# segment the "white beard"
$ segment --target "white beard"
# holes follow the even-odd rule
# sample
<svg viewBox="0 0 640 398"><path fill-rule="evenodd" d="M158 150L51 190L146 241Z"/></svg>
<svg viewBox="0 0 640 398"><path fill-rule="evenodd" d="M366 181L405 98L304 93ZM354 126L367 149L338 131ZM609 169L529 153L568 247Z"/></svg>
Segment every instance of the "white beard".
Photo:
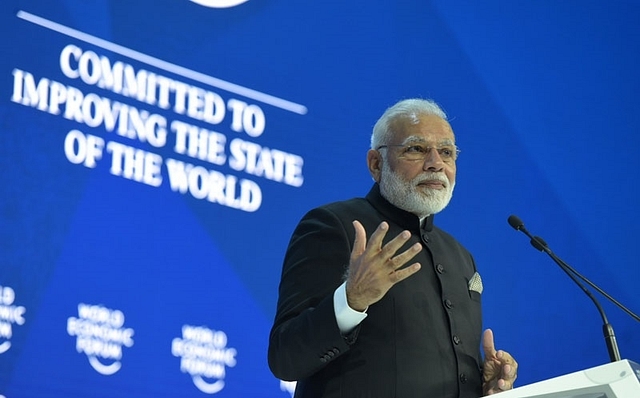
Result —
<svg viewBox="0 0 640 398"><path fill-rule="evenodd" d="M406 181L397 176L388 166L388 162L383 162L382 167L379 185L382 196L395 206L399 208L414 214L421 218L438 213L446 207L451 199L455 185L455 181L451 184L443 173L433 173L425 172L417 176L410 181ZM422 187L418 187L419 183L426 180L437 180L443 183L445 189L437 189Z"/></svg>

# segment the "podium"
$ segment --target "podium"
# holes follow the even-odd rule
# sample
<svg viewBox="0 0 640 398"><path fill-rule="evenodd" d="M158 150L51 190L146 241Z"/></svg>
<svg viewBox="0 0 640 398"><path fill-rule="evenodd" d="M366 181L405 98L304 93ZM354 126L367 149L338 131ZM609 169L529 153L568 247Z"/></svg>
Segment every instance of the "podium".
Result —
<svg viewBox="0 0 640 398"><path fill-rule="evenodd" d="M640 364L627 360L622 360L565 375L520 387L493 395L491 397L502 398L640 398Z"/></svg>

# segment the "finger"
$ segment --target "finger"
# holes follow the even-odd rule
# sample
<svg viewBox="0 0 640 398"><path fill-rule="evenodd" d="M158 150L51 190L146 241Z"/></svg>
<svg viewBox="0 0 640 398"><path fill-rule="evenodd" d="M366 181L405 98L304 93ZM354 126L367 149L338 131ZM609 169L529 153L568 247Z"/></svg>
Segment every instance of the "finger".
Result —
<svg viewBox="0 0 640 398"><path fill-rule="evenodd" d="M496 392L508 390L513 388L513 385L517 376L516 368L510 364L506 364L501 367L501 374L495 385L497 388Z"/></svg>
<svg viewBox="0 0 640 398"><path fill-rule="evenodd" d="M491 395L494 394L511 389L512 387L503 379L497 379L492 387L487 391L487 395Z"/></svg>
<svg viewBox="0 0 640 398"><path fill-rule="evenodd" d="M502 371L502 379L508 384L512 384L515 378L515 373L512 366L507 364L503 366Z"/></svg>
<svg viewBox="0 0 640 398"><path fill-rule="evenodd" d="M352 262L359 256L364 252L366 245L366 232L362 224L358 220L354 220L353 224L355 232L354 245L351 254L351 258Z"/></svg>
<svg viewBox="0 0 640 398"><path fill-rule="evenodd" d="M414 263L407 267L397 271L393 272L390 276L391 280L393 284L397 283L411 276L420 270L422 264L418 263Z"/></svg>
<svg viewBox="0 0 640 398"><path fill-rule="evenodd" d="M491 329L488 329L483 333L482 344L485 355L485 358L494 358L496 355L493 333Z"/></svg>
<svg viewBox="0 0 640 398"><path fill-rule="evenodd" d="M422 245L420 243L416 243L408 249L396 256L390 259L389 263L393 270L400 268L417 255L422 249Z"/></svg>
<svg viewBox="0 0 640 398"><path fill-rule="evenodd" d="M512 389L513 384L513 380L512 380L504 378L499 380L498 381L497 385L498 391L504 391Z"/></svg>
<svg viewBox="0 0 640 398"><path fill-rule="evenodd" d="M511 357L510 361L506 362L503 367L503 373L504 377L512 382L517 378L518 364Z"/></svg>
<svg viewBox="0 0 640 398"><path fill-rule="evenodd" d="M500 361L502 365L510 364L514 364L516 362L515 361L511 355L507 352L502 350L498 350L496 356Z"/></svg>
<svg viewBox="0 0 640 398"><path fill-rule="evenodd" d="M397 251L411 238L411 233L407 230L403 231L388 242L382 248L381 253L382 257L386 260L392 259ZM394 269L399 267L408 261L411 258L409 257L402 262L396 265ZM411 248L408 250L411 251Z"/></svg>
<svg viewBox="0 0 640 398"><path fill-rule="evenodd" d="M504 351L499 350L496 355L499 361L501 368L501 376L507 383L512 385L517 376L517 370L518 364L510 354Z"/></svg>
<svg viewBox="0 0 640 398"><path fill-rule="evenodd" d="M388 231L389 227L388 223L383 221L379 225L370 238L366 248L372 250L376 253L381 250L383 240L386 235Z"/></svg>

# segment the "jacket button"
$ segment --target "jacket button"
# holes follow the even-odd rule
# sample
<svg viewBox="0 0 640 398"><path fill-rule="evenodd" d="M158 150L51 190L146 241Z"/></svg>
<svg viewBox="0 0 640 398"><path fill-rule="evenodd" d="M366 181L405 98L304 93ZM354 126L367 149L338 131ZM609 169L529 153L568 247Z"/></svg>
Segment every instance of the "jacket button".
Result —
<svg viewBox="0 0 640 398"><path fill-rule="evenodd" d="M463 382L463 384L467 382L467 376L463 373L461 374L460 375L460 380L462 384Z"/></svg>
<svg viewBox="0 0 640 398"><path fill-rule="evenodd" d="M453 306L452 302L448 299L447 298L444 302L444 305L447 307L445 308L451 309Z"/></svg>
<svg viewBox="0 0 640 398"><path fill-rule="evenodd" d="M442 274L444 271L444 266L442 264L438 263L437 265L436 263L436 271L440 274Z"/></svg>
<svg viewBox="0 0 640 398"><path fill-rule="evenodd" d="M453 342L457 345L459 345L461 341L459 337L456 335L454 335L453 338Z"/></svg>

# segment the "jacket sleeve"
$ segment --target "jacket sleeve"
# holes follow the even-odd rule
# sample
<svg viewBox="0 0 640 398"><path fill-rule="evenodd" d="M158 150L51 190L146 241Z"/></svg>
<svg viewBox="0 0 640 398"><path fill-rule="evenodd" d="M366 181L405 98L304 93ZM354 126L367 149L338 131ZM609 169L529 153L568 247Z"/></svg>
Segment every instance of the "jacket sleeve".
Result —
<svg viewBox="0 0 640 398"><path fill-rule="evenodd" d="M275 376L283 380L300 380L308 377L325 367L346 351L357 335L358 328L346 336L341 335L335 317L333 302L334 291L342 284L344 276L349 264L353 232L347 232L346 228L351 227L351 220L345 220L346 225L332 212L324 208L311 210L299 223L292 236L283 264L275 321L270 334L268 354L269 367Z"/></svg>

